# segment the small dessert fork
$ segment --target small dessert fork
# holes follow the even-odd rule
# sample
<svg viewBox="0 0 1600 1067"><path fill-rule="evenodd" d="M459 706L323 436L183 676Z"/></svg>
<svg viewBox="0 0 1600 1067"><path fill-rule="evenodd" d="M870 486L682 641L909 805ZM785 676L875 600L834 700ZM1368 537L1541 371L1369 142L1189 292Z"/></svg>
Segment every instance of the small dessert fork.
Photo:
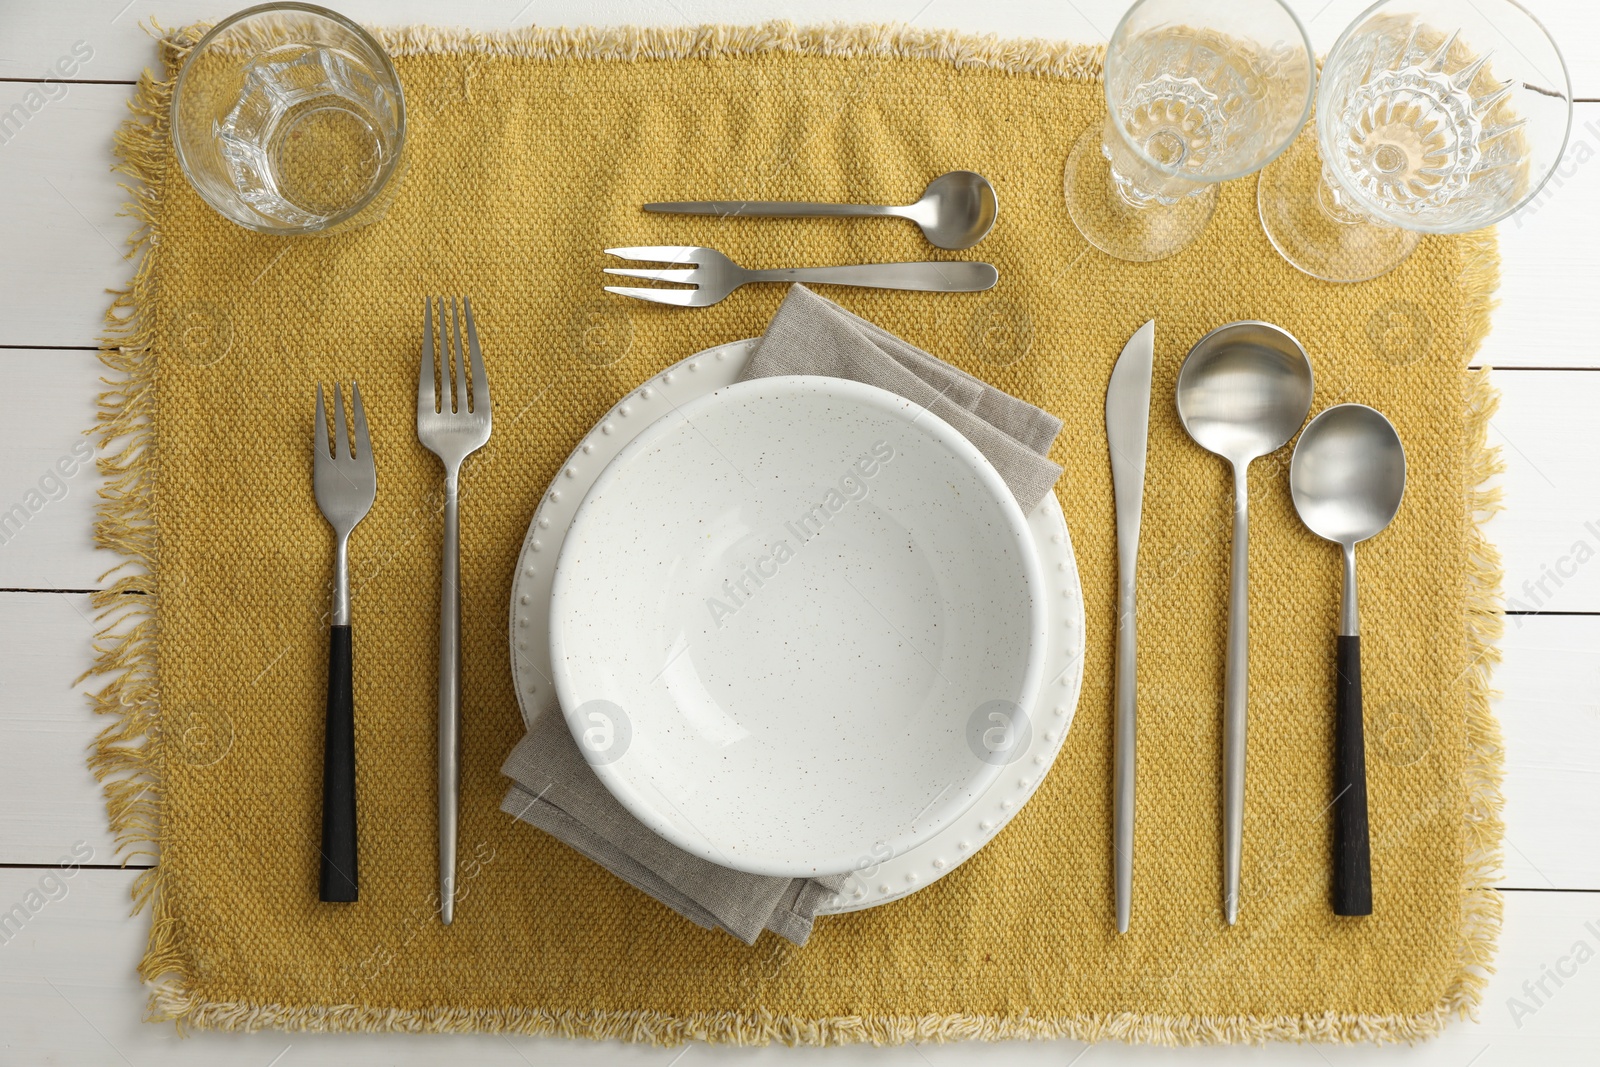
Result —
<svg viewBox="0 0 1600 1067"><path fill-rule="evenodd" d="M336 536L335 568L330 631L329 675L326 710L323 809L319 893L322 902L353 902L358 899L353 696L353 652L351 635L348 542L351 531L367 514L375 500L376 480L366 417L358 387L353 382L353 426L347 443L341 385L335 384L333 398L336 428L331 448L322 387L319 382L316 398L314 436L314 493L317 505Z"/></svg>
<svg viewBox="0 0 1600 1067"><path fill-rule="evenodd" d="M995 287L999 274L992 264L967 261L904 262L763 270L748 270L714 249L696 246L635 246L607 249L606 253L622 259L674 264L673 269L604 268L606 274L659 282L687 284L695 288L637 287L605 286L607 292L653 302L688 307L703 307L715 304L743 285L758 282L824 284L934 292L978 292Z"/></svg>

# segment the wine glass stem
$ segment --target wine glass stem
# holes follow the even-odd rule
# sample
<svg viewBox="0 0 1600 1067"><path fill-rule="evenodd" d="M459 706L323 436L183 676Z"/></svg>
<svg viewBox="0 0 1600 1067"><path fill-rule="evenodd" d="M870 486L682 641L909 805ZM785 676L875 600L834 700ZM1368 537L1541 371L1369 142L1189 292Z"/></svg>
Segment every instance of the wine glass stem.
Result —
<svg viewBox="0 0 1600 1067"><path fill-rule="evenodd" d="M1138 160L1122 144L1113 119L1108 113L1103 129L1101 152L1107 163L1108 204L1140 211L1155 201L1155 186L1149 179L1148 173L1143 173Z"/></svg>
<svg viewBox="0 0 1600 1067"><path fill-rule="evenodd" d="M1107 195L1111 204L1133 210L1142 210L1152 201L1148 199L1143 200L1137 199L1130 193L1138 187L1133 179L1120 173L1112 163L1108 168L1107 177L1108 188Z"/></svg>
<svg viewBox="0 0 1600 1067"><path fill-rule="evenodd" d="M1318 207L1327 218L1336 224L1350 226L1366 221L1338 202L1337 195L1325 176L1318 179L1317 190L1317 199Z"/></svg>

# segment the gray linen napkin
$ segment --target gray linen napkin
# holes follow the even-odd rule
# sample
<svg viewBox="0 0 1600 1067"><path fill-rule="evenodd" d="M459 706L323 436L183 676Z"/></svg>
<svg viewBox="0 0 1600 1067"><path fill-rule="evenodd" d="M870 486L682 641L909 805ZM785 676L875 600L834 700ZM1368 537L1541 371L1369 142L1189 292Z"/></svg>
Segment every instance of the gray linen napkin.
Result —
<svg viewBox="0 0 1600 1067"><path fill-rule="evenodd" d="M551 834L630 884L703 927L723 929L751 945L765 928L803 946L809 935L815 911L843 885L846 876L797 880L736 872L680 850L644 826L615 799L590 769L559 711L547 707L504 763L502 771L516 783L502 802L502 810Z"/></svg>
<svg viewBox="0 0 1600 1067"><path fill-rule="evenodd" d="M1063 469L1045 457L1063 423L1051 414L1006 394L799 285L793 285L740 379L787 375L820 375L851 379L883 388L922 406L954 427L981 451L1009 487L1025 515L1031 512L1053 488Z"/></svg>
<svg viewBox="0 0 1600 1067"><path fill-rule="evenodd" d="M514 782L500 808L514 817L547 832L656 900L703 927L724 930L750 945L766 929L802 946L809 936L817 909L843 885L846 875L805 879L764 877L730 870L679 850L640 823L609 792L587 764L558 709L545 708L501 769ZM1026 514L1052 489L1062 469L1044 457L1062 425L1054 416L999 391L797 285L791 288L741 378L810 374L848 378L890 390L929 409L965 435L999 472Z"/></svg>

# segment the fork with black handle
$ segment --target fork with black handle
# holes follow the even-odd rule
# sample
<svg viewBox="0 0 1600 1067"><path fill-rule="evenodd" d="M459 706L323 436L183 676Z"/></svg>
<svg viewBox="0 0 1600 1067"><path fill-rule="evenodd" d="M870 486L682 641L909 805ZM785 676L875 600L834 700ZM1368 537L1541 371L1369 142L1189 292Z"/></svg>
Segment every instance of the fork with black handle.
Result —
<svg viewBox="0 0 1600 1067"><path fill-rule="evenodd" d="M353 425L347 442L341 385L335 384L333 398L335 429L331 447L323 390L319 382L316 398L314 436L314 494L320 511L335 533L336 547L330 634L329 675L326 710L323 808L319 895L322 902L354 902L358 899L352 644L348 553L350 531L367 515L375 499L376 477L366 418L358 386L353 383Z"/></svg>
<svg viewBox="0 0 1600 1067"><path fill-rule="evenodd" d="M453 922L460 765L461 654L458 483L460 467L465 458L487 443L491 429L490 395L469 298L463 300L467 336L464 348L457 304L452 297L448 324L442 297L439 301L439 387L436 393L432 297L425 300L424 333L418 388L417 430L419 441L438 456L445 470L445 500L440 604L438 800L439 816L439 915L445 926Z"/></svg>

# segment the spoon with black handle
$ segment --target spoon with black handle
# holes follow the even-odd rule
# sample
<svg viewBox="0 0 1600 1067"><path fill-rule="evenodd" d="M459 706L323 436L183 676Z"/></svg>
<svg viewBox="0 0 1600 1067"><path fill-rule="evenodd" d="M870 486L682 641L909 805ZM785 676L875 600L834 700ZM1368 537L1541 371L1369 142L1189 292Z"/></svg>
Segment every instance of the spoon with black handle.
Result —
<svg viewBox="0 0 1600 1067"><path fill-rule="evenodd" d="M1316 535L1341 545L1343 552L1343 593L1336 653L1336 766L1334 806L1334 850L1333 909L1340 916L1370 916L1372 905L1355 545L1385 530L1398 511L1404 492L1406 472L1405 452L1393 424L1380 412L1361 404L1342 404L1324 410L1303 430L1291 460L1290 483L1295 507L1305 525Z"/></svg>

